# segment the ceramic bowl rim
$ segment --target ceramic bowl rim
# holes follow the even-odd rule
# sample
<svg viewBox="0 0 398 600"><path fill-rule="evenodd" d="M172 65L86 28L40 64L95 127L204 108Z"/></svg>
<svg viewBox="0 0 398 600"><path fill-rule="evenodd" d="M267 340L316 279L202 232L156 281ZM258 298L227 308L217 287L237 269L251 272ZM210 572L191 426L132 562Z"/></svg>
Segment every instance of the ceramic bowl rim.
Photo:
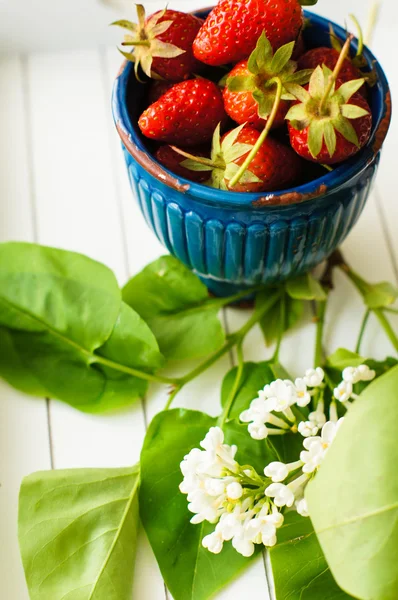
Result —
<svg viewBox="0 0 398 600"><path fill-rule="evenodd" d="M282 206L291 207L306 201L328 196L364 171L375 159L383 144L389 128L391 117L391 105L389 84L382 68L371 51L365 46L364 55L369 66L374 64L378 75L377 84L381 107L373 122L372 133L368 143L358 154L322 177L302 185L276 192L266 193L243 193L217 190L175 175L160 164L148 151L140 138L137 127L131 120L125 100L130 77L134 75L133 62L124 61L114 85L112 103L113 117L122 142L137 163L162 183L178 191L192 195L196 199L208 204L230 208L243 207L255 210L259 207L269 209ZM342 27L325 18L305 10L305 16L316 26L324 26L332 23L334 30L340 38L344 39L346 32ZM354 39L351 47L356 51L358 40ZM210 9L201 9L194 14L202 14Z"/></svg>

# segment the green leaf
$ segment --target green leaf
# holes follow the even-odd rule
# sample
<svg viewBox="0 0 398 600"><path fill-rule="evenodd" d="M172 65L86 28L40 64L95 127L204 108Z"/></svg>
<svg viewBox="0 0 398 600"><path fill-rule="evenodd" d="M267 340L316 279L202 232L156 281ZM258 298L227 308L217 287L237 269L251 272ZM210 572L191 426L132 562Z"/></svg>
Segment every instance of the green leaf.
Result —
<svg viewBox="0 0 398 600"><path fill-rule="evenodd" d="M341 106L341 111L343 116L349 119L355 119L360 118L369 114L369 111L366 110L358 106L351 104L345 104Z"/></svg>
<svg viewBox="0 0 398 600"><path fill-rule="evenodd" d="M260 90L256 90L253 94L253 96L258 105L258 115L262 118L266 119L272 112L275 100L275 92L265 92Z"/></svg>
<svg viewBox="0 0 398 600"><path fill-rule="evenodd" d="M258 395L258 391L268 384L275 380L275 376L269 363L265 361L260 363L246 362L244 366L241 381L233 404L229 414L230 419L239 419L239 415L250 406L251 401L255 399ZM221 402L223 408L228 400L237 375L237 367L233 367L227 374L223 380L221 394Z"/></svg>
<svg viewBox="0 0 398 600"><path fill-rule="evenodd" d="M397 432L398 410L397 396L398 382L398 366L376 380L361 394L360 401L355 402L348 412L344 422L317 475L309 485L306 494L314 527L331 570L338 584L348 593L365 600L393 600L397 597L398 581L397 559L398 539L398 479L395 475L398 458Z"/></svg>
<svg viewBox="0 0 398 600"><path fill-rule="evenodd" d="M219 305L213 301L209 299L206 286L186 267L175 258L171 256L164 256L149 265L127 283L123 290L123 299L146 320L157 338L161 350L167 358L174 359L198 358L209 354L220 348L224 342L225 335L218 318Z"/></svg>
<svg viewBox="0 0 398 600"><path fill-rule="evenodd" d="M358 354L347 349L343 348L340 348L327 358L327 363L330 367L343 371L347 367L357 367L365 363L366 359Z"/></svg>
<svg viewBox="0 0 398 600"><path fill-rule="evenodd" d="M360 89L365 82L365 79L360 79L352 80L342 84L338 89L336 93L343 98L346 104L352 96Z"/></svg>
<svg viewBox="0 0 398 600"><path fill-rule="evenodd" d="M316 98L321 99L325 90L325 79L324 74L322 69L319 65L314 71L310 79L309 86L309 93L312 98Z"/></svg>
<svg viewBox="0 0 398 600"><path fill-rule="evenodd" d="M245 124L243 124L235 128L228 133L223 140L221 148L224 154L231 150L237 139L240 133L245 126Z"/></svg>
<svg viewBox="0 0 398 600"><path fill-rule="evenodd" d="M248 68L251 73L256 74L260 73L263 70L270 64L272 59L273 53L272 47L264 31L263 31L260 37L257 42L255 49L250 56L248 62Z"/></svg>
<svg viewBox="0 0 398 600"><path fill-rule="evenodd" d="M181 166L182 166L192 171L201 172L212 171L213 167L196 161L192 159L187 159L181 162Z"/></svg>
<svg viewBox="0 0 398 600"><path fill-rule="evenodd" d="M275 584L276 600L348 600L350 597L338 587L331 573L316 536L309 518L304 518L295 512L290 512L285 515L284 525L278 531L278 544L269 550L272 572Z"/></svg>
<svg viewBox="0 0 398 600"><path fill-rule="evenodd" d="M388 282L382 282L377 284L369 285L366 291L364 299L368 307L372 309L383 308L387 307L394 303L398 297L398 289L394 286Z"/></svg>
<svg viewBox="0 0 398 600"><path fill-rule="evenodd" d="M324 124L324 135L325 143L329 153L329 157L333 157L336 151L337 139L335 130L331 122L326 120Z"/></svg>
<svg viewBox="0 0 398 600"><path fill-rule="evenodd" d="M212 143L211 160L215 161L218 156L221 152L221 133L220 135L221 127L221 123L218 123L218 124L214 131L212 139Z"/></svg>
<svg viewBox="0 0 398 600"><path fill-rule="evenodd" d="M291 74L286 78L285 77L284 82L288 82L290 84L294 84L303 85L309 82L310 79L313 72L313 69L303 69L305 70L298 71Z"/></svg>
<svg viewBox="0 0 398 600"><path fill-rule="evenodd" d="M118 20L112 23L111 22L111 26L118 26L122 28L126 29L132 32L137 35L139 30L138 25L134 23L127 20Z"/></svg>
<svg viewBox="0 0 398 600"><path fill-rule="evenodd" d="M275 53L272 59L271 63L270 70L273 75L279 74L284 68L290 60L294 50L295 42L293 41L279 48Z"/></svg>
<svg viewBox="0 0 398 600"><path fill-rule="evenodd" d="M345 139L359 147L359 143L357 134L355 130L350 121L341 115L337 118L332 121L333 125L335 128Z"/></svg>
<svg viewBox="0 0 398 600"><path fill-rule="evenodd" d="M11 385L30 394L58 398L86 412L101 412L129 404L146 393L147 382L125 373L126 366L136 370L150 372L162 365L162 358L155 338L147 326L133 310L122 304L120 291L113 273L105 266L79 254L30 244L11 243L0 245L0 373ZM118 363L112 368L97 363L104 362L101 357Z"/></svg>
<svg viewBox="0 0 398 600"><path fill-rule="evenodd" d="M230 149L224 152L224 157L226 164L231 163L236 160L247 154L252 150L253 146L249 144L240 143L238 142L233 145ZM237 164L233 163L235 167L240 168Z"/></svg>
<svg viewBox="0 0 398 600"><path fill-rule="evenodd" d="M302 86L298 85L295 83L285 83L284 86L287 91L293 95L299 100L304 103L311 99L308 91L304 88Z"/></svg>
<svg viewBox="0 0 398 600"><path fill-rule="evenodd" d="M141 473L140 508L141 518L167 586L175 600L206 600L212 596L250 564L251 560L243 557L234 550L230 542L226 543L221 553L217 555L211 554L202 545L202 538L213 530L215 526L210 524L192 525L189 520L193 515L188 511L186 496L179 491L179 485L183 477L180 470L180 463L185 455L200 444L210 427L215 425L216 420L201 412L178 409L158 414L151 423L144 444L141 456ZM246 434L247 446L243 448L240 433L244 428L235 424L226 427L233 433L227 435L228 443L232 443L239 434L240 454L236 458L246 464L257 451L257 443Z"/></svg>
<svg viewBox="0 0 398 600"><path fill-rule="evenodd" d="M299 0L300 5L303 6L313 6L317 4L318 0Z"/></svg>
<svg viewBox="0 0 398 600"><path fill-rule="evenodd" d="M279 338L281 327L282 298L274 304L261 320L260 324L267 346L272 345ZM300 299L294 299L286 295L284 296L285 308L285 319L282 334L291 329L299 322L303 315L304 307L304 302ZM269 298L269 292L260 292L256 298L256 307L262 306Z"/></svg>
<svg viewBox="0 0 398 600"><path fill-rule="evenodd" d="M321 285L309 272L305 274L290 280L286 283L286 291L293 299L324 301L326 300L326 294Z"/></svg>
<svg viewBox="0 0 398 600"><path fill-rule="evenodd" d="M256 88L256 84L255 79L251 76L235 76L233 77L228 77L226 84L229 91L233 92L237 92L254 91Z"/></svg>
<svg viewBox="0 0 398 600"><path fill-rule="evenodd" d="M324 133L324 122L321 120L313 119L310 124L308 130L308 146L311 154L315 159L321 151L323 145Z"/></svg>
<svg viewBox="0 0 398 600"><path fill-rule="evenodd" d="M329 24L330 40L331 47L337 51L340 54L342 50L342 45L339 38L337 36L331 23Z"/></svg>
<svg viewBox="0 0 398 600"><path fill-rule="evenodd" d="M137 467L119 469L85 469L62 471L52 471L37 473L24 479L21 487L19 503L19 541L25 574L31 600L57 599L84 600L131 600L138 521L138 499L139 471Z"/></svg>
<svg viewBox="0 0 398 600"><path fill-rule="evenodd" d="M288 120L293 121L306 121L308 118L306 107L304 104L296 104L292 106L291 106L285 118Z"/></svg>

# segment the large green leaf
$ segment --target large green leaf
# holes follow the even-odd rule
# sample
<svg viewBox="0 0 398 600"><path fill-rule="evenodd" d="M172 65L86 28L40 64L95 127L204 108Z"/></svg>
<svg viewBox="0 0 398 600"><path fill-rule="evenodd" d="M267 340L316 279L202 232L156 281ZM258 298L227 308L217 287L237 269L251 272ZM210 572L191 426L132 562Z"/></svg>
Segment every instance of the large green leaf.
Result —
<svg viewBox="0 0 398 600"><path fill-rule="evenodd" d="M344 348L338 348L332 355L327 358L327 365L342 372L346 367L357 367L363 364L367 360L356 353Z"/></svg>
<svg viewBox="0 0 398 600"><path fill-rule="evenodd" d="M197 358L210 354L221 347L225 338L223 329L218 318L219 304L209 298L206 286L186 267L175 258L171 256L164 256L149 265L127 283L123 290L123 300L141 315L148 323L157 338L161 350L169 359L180 359Z"/></svg>
<svg viewBox="0 0 398 600"><path fill-rule="evenodd" d="M216 420L201 412L178 409L158 414L151 423L145 441L141 456L142 483L140 493L140 508L141 518L166 583L175 600L205 600L211 597L250 563L250 559L244 558L233 549L230 542L226 543L221 553L217 555L209 553L201 544L204 536L214 530L214 525L209 524L193 525L189 522L193 514L188 512L186 496L180 493L178 486L182 480L180 464L183 458L192 448L197 447L211 426L215 426ZM252 440L245 433L246 445L243 441L244 428L236 424L226 426L226 438L229 443L238 443L240 447L237 459L246 464L251 461L252 453L256 454L261 444Z"/></svg>
<svg viewBox="0 0 398 600"><path fill-rule="evenodd" d="M258 395L258 391L262 389L266 385L272 382L276 378L269 362L264 361L259 363L249 362L244 363L242 374L237 392L232 406L229 413L229 419L238 419L240 414L249 407L251 403ZM223 381L221 392L221 402L223 408L228 401L237 376L237 367L234 367L228 372Z"/></svg>
<svg viewBox="0 0 398 600"><path fill-rule="evenodd" d="M316 477L307 488L307 496L311 516L321 545L336 581L348 593L364 600L396 600L398 591L398 479L396 475L396 467L398 463L397 426L398 418L398 368L397 366L371 384L349 410L344 422Z"/></svg>
<svg viewBox="0 0 398 600"><path fill-rule="evenodd" d="M275 589L276 600L347 600L352 597L349 596L339 588L333 578L316 536L309 518L304 518L295 512L290 512L285 515L284 525L278 531L278 544L269 550Z"/></svg>
<svg viewBox="0 0 398 600"><path fill-rule="evenodd" d="M10 243L0 245L0 375L15 387L29 394L58 398L84 411L98 412L123 406L144 395L147 385L144 380L123 372L123 367L150 372L162 365L162 358L155 338L145 322L129 307L121 302L121 294L113 273L105 266L79 254L28 244Z"/></svg>
<svg viewBox="0 0 398 600"><path fill-rule="evenodd" d="M303 315L304 307L304 302L300 299L294 299L284 293L280 300L272 305L260 321L260 325L267 345L270 346L279 338L280 332L282 334L291 329L299 322ZM269 302L269 293L280 294L280 291L265 291L256 295L256 307L260 308L265 302ZM282 322L282 309L284 312L283 325Z"/></svg>
<svg viewBox="0 0 398 600"><path fill-rule="evenodd" d="M286 290L291 297L298 300L313 300L322 301L326 300L326 294L321 285L310 273L308 273L289 280L286 284Z"/></svg>
<svg viewBox="0 0 398 600"><path fill-rule="evenodd" d="M31 600L131 600L138 520L138 501L139 469L134 467L121 469L85 469L36 473L24 479L20 492L19 515L19 543L28 587Z"/></svg>

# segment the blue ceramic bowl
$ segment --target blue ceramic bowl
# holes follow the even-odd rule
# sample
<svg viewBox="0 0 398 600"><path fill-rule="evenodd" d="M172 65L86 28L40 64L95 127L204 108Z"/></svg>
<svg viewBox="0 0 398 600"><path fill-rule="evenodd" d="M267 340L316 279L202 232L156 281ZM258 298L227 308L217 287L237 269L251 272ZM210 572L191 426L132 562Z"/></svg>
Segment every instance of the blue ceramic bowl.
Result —
<svg viewBox="0 0 398 600"><path fill-rule="evenodd" d="M142 110L146 87L136 81L132 63L125 63L115 83L113 97L113 116L122 141L124 154L133 191L148 225L167 249L200 276L214 294L224 296L257 284L278 282L311 269L328 257L345 238L361 214L375 175L380 156L380 150L388 130L391 116L391 102L388 82L373 54L365 48L364 55L369 65L375 63L379 81L371 92L371 104L373 116L373 130L369 144L354 157L320 178L295 188L269 194L226 192L213 189L176 176L157 162L148 150L148 144L139 132L137 121ZM305 30L307 47L329 46L329 21L311 13L305 13L312 26ZM334 25L337 35L344 40L346 34L341 27ZM208 11L197 13L203 17ZM352 44L356 50L356 40Z"/></svg>

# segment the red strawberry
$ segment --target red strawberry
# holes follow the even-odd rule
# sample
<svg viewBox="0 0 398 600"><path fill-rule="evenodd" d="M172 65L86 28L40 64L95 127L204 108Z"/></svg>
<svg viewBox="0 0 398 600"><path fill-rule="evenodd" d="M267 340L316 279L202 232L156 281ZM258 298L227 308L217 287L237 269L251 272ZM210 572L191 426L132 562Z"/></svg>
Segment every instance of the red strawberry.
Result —
<svg viewBox="0 0 398 600"><path fill-rule="evenodd" d="M138 124L142 132L146 137L163 142L186 146L192 146L209 141L217 124L226 120L221 91L216 84L208 80L202 79L194 79L176 84L157 101L144 111L139 120Z"/></svg>
<svg viewBox="0 0 398 600"><path fill-rule="evenodd" d="M209 172L193 171L186 168L180 164L186 159L176 152L169 146L166 146L162 146L155 152L155 157L161 164L174 173L180 176L191 180L198 183L201 183L209 179ZM199 147L192 150L196 156L205 157L209 154L205 152Z"/></svg>
<svg viewBox="0 0 398 600"><path fill-rule="evenodd" d="M190 14L167 9L156 13L145 19L145 8L141 5L137 5L139 25L125 20L116 21L112 24L120 26L131 33L124 38L123 46L133 46L133 53L121 52L128 60L134 62L137 76L139 65L149 78L154 74L168 81L178 82L186 79L199 69L200 65L193 55L192 44L203 22L202 20Z"/></svg>
<svg viewBox="0 0 398 600"><path fill-rule="evenodd" d="M274 50L291 41L296 39L303 24L303 14L301 6L298 0L221 0L208 16L200 30L194 42L193 47L194 54L198 60L210 65L215 66L239 61L247 58L254 49L261 34L264 30Z"/></svg>
<svg viewBox="0 0 398 600"><path fill-rule="evenodd" d="M249 60L242 61L235 66L229 74L223 94L225 109L228 115L239 124L247 123L262 130L270 114L276 99L277 86L275 82L275 77L279 78L283 85L290 83L308 83L312 70L296 72L297 64L290 60L294 47L294 41L282 47L274 54L271 46L263 31L258 41L256 48L250 56ZM290 105L288 101L294 99L283 87L283 99L279 105L277 114L272 127L277 128L283 125L286 114Z"/></svg>
<svg viewBox="0 0 398 600"><path fill-rule="evenodd" d="M357 153L368 141L371 133L372 123L372 118L369 106L366 100L357 92L363 84L364 80L359 79L343 83L339 81L328 90L328 85L331 80L332 72L326 67L318 66L311 79L308 91L298 85L294 92L300 101L290 109L286 117L289 121L289 134L292 147L299 155L308 160L328 165L342 162Z"/></svg>
<svg viewBox="0 0 398 600"><path fill-rule="evenodd" d="M154 103L158 100L168 91L172 88L174 84L170 82L162 81L154 81L151 85L148 95L148 106Z"/></svg>
<svg viewBox="0 0 398 600"><path fill-rule="evenodd" d="M333 71L337 63L340 53L336 49L327 47L319 47L308 51L299 59L298 64L300 69L314 69L318 66L322 66L324 65ZM352 62L349 58L346 58L339 74L339 79L342 83L363 77L362 73ZM366 86L364 84L360 91L364 95L366 95Z"/></svg>
<svg viewBox="0 0 398 600"><path fill-rule="evenodd" d="M213 139L211 159L207 160L182 152L188 159L182 163L184 167L195 172L207 171L208 185L219 189L240 192L261 192L282 189L294 184L299 177L301 169L301 160L290 148L268 137L263 143L238 184L231 188L230 182L237 173L250 152L258 141L261 134L255 129L249 126L242 125L226 134L220 140L220 127L216 129Z"/></svg>
<svg viewBox="0 0 398 600"><path fill-rule="evenodd" d="M233 191L240 192L253 192L274 191L290 187L295 184L300 175L301 167L301 161L290 148L273 139L268 137L264 142L249 167L249 171L255 175L260 181L257 183L245 183L243 179L233 188ZM242 129L237 138L236 143L245 144L252 146L256 143L261 134L255 129L247 126ZM237 166L242 165L248 153L234 161Z"/></svg>

